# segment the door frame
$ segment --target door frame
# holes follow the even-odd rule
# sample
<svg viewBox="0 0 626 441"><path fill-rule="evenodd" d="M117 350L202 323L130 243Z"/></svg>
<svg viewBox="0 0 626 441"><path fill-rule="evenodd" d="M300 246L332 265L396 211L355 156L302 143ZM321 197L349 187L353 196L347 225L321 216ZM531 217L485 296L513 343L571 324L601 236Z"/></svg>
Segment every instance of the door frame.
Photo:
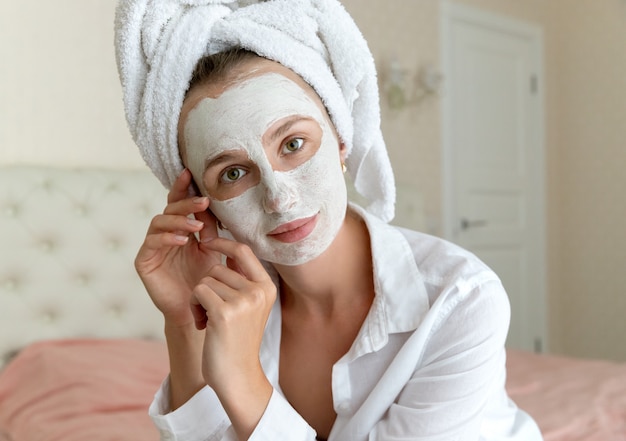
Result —
<svg viewBox="0 0 626 441"><path fill-rule="evenodd" d="M533 298L529 300L532 322L530 327L535 330L539 340L535 342L535 351L540 352L548 350L547 306L546 207L545 161L546 159L544 122L545 118L544 101L543 31L540 27L524 21L450 0L442 0L440 7L440 56L444 79L452 68L452 23L460 21L502 32L521 36L531 42L532 48L537 99L533 100L535 121L533 121L535 129L533 146L536 150L533 155L534 173L530 180L531 186L528 190L530 197L536 204L536 209L533 230L537 237L531 251L538 268L534 285L537 292L531 293ZM454 180L454 150L451 133L453 116L451 106L450 84L444 83L441 110L442 132L442 232L444 238L454 241L458 220L455 205L456 198Z"/></svg>

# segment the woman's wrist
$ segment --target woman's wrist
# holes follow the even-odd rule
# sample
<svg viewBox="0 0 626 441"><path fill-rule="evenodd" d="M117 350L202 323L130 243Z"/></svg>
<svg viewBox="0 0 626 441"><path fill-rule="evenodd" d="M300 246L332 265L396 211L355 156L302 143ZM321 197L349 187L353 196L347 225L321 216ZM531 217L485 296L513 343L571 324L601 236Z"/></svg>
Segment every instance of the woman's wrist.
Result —
<svg viewBox="0 0 626 441"><path fill-rule="evenodd" d="M170 363L170 408L174 410L181 406L206 385L204 381L201 368L202 362L202 351L204 339L204 332L196 329L192 320L188 325L173 324L166 321L165 332Z"/></svg>
<svg viewBox="0 0 626 441"><path fill-rule="evenodd" d="M240 439L247 439L251 436L266 410L273 392L273 387L259 365L259 369L253 374L249 373L241 376L233 376L226 381L220 382L220 386L214 388L222 405L227 413L235 431Z"/></svg>
<svg viewBox="0 0 626 441"><path fill-rule="evenodd" d="M195 329L195 324L193 315L190 308L188 307L182 311L170 312L167 313L163 311L161 311L164 321L164 326L165 332L184 332L189 329Z"/></svg>

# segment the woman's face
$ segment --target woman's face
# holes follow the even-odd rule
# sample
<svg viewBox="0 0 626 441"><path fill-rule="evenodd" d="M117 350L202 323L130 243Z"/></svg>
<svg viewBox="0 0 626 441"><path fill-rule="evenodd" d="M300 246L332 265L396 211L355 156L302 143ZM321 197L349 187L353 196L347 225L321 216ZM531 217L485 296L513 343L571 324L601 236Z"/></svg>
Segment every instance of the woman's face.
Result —
<svg viewBox="0 0 626 441"><path fill-rule="evenodd" d="M260 259L285 265L298 265L314 259L326 250L336 236L343 223L347 202L346 186L341 169L342 154L337 137L318 97L302 80L289 70L273 62L261 62L253 72L216 94L215 88L200 87L192 92L183 108L181 132L185 164L190 170L202 193L210 197L212 211L238 241L248 244Z"/></svg>

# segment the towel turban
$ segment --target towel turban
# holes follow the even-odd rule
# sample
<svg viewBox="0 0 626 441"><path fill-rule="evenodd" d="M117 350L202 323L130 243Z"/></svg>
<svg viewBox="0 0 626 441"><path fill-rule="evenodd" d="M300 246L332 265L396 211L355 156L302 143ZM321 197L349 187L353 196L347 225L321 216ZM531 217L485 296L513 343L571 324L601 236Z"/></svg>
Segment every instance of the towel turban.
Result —
<svg viewBox="0 0 626 441"><path fill-rule="evenodd" d="M355 23L337 0L120 0L117 6L115 20L115 43L117 66L122 85L127 124L144 160L165 187L170 188L183 169L178 149L178 121L184 98L197 62L205 56L237 47L247 49L290 68L312 86L326 107L347 152L346 165L356 190L367 202L367 210L388 223L393 217L395 200L394 178L381 131L378 88L374 61L366 42Z"/></svg>

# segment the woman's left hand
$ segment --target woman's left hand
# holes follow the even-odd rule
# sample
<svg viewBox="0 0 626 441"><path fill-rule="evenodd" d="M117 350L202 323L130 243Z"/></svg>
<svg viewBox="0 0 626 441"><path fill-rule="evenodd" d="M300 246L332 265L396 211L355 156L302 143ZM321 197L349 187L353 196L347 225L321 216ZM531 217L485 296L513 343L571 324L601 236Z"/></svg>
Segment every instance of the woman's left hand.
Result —
<svg viewBox="0 0 626 441"><path fill-rule="evenodd" d="M221 253L226 256L227 265L214 265L192 292L191 303L197 329L206 329L203 353L202 373L207 384L215 390L239 435L251 434L265 408L273 390L262 369L259 357L260 347L267 320L277 295L276 287L266 270L247 245L223 238L215 238L205 244L207 248ZM240 434L236 423L237 419L244 419L243 426L252 426L243 428Z"/></svg>

